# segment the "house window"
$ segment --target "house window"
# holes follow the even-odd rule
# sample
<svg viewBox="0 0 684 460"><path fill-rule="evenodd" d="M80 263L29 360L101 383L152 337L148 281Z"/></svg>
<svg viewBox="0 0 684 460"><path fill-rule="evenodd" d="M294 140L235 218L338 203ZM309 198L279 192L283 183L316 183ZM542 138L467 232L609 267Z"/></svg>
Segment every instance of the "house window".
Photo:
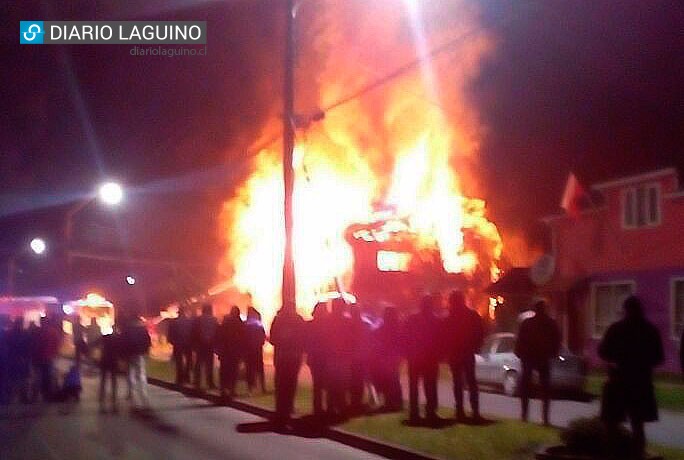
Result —
<svg viewBox="0 0 684 460"><path fill-rule="evenodd" d="M625 299L634 293L635 289L635 283L630 281L625 282L605 283L598 283L593 285L592 294L592 316L593 320L592 331L594 337L601 337L610 325L622 317L622 306Z"/></svg>
<svg viewBox="0 0 684 460"><path fill-rule="evenodd" d="M680 339L684 330L684 278L677 278L672 280L672 295L671 299L672 305L672 334L674 339Z"/></svg>
<svg viewBox="0 0 684 460"><path fill-rule="evenodd" d="M624 228L637 228L649 226L655 226L660 224L660 189L658 184L653 184L643 185L626 188L623 193L623 206L622 219Z"/></svg>

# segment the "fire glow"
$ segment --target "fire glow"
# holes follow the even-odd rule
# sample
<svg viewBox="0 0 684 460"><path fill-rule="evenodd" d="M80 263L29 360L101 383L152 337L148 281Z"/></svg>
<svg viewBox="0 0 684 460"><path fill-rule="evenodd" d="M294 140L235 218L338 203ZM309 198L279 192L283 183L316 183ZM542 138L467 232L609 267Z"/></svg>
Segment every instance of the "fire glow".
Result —
<svg viewBox="0 0 684 460"><path fill-rule="evenodd" d="M447 71L451 82L448 113L427 98L422 97L425 81L418 72L401 78L382 89L381 94L359 99L327 113L325 118L298 135L294 163L295 173L293 246L296 275L298 309L307 316L320 295L351 285L353 253L344 236L349 225L376 222L379 209L396 217L387 222L403 223L421 248L438 248L444 270L449 273L463 273L469 277L483 274L489 280L497 277L502 245L496 226L486 218L484 201L465 196L460 174L470 174L479 143L479 125L475 111L465 96L465 87L477 74L481 58L492 48L486 36L477 34L454 51L447 65L434 70L440 75ZM284 240L281 146L275 145L254 156L252 172L232 198L225 202L222 214L222 231L227 247L218 271L234 291L250 295L253 303L262 313L265 323L269 325L280 304ZM321 108L373 78L373 71L362 66L360 55L351 45L323 65L318 96ZM404 268L405 260L383 260L391 270ZM377 28L399 27L399 18L373 26ZM263 132L265 138L277 129L278 120L274 119ZM471 18L457 27L470 28L475 19ZM325 29L328 35L334 35L336 28L331 26ZM392 35L388 30L376 31L380 34ZM472 176L467 183L476 183Z"/></svg>

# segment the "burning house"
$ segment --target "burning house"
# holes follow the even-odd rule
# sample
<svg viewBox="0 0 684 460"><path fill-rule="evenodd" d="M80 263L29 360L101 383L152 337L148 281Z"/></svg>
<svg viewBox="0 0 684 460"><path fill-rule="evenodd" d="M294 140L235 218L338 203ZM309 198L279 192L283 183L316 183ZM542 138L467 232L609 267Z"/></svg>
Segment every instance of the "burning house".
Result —
<svg viewBox="0 0 684 460"><path fill-rule="evenodd" d="M482 192L477 157L482 131L477 112L467 94L467 87L479 73L481 61L492 50L492 40L479 28L477 11L466 4L455 5L452 17L434 9L440 24L423 43L428 49L441 47L449 52L411 67L405 65L426 51L417 50L406 10L382 8L384 20L358 26L359 17L372 17L373 2L331 2L313 15L299 43L298 79L310 79L297 91L296 111L308 114L313 104L326 114L297 132L294 154L293 247L298 308L306 317L319 297L341 287L356 295L360 303L382 301L403 305L418 292L459 287L482 291L498 274L503 245L497 227L488 219L484 200L472 197ZM248 294L268 326L280 304L284 246L282 146L267 139L278 139L282 122L275 109L273 118L265 124L247 175L223 206L220 228L226 247L218 268L220 283L238 299ZM349 97L383 75L393 73L397 77L367 94ZM392 209L392 215L377 216L377 209ZM400 67L411 71L395 73Z"/></svg>

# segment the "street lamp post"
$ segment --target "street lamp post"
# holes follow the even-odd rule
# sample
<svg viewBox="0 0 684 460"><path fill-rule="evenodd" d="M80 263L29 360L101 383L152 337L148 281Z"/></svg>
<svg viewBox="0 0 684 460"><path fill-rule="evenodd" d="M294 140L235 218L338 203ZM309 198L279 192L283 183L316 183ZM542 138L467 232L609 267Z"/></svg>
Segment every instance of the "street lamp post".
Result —
<svg viewBox="0 0 684 460"><path fill-rule="evenodd" d="M112 182L106 182L100 186L97 193L89 196L73 205L66 213L63 232L64 236L64 245L66 253L67 271L67 276L70 278L72 261L71 252L71 245L73 237L74 217L86 207L98 198L107 205L112 206L118 205L123 200L123 189L118 183Z"/></svg>
<svg viewBox="0 0 684 460"><path fill-rule="evenodd" d="M29 242L28 248L22 247L20 251L10 255L7 264L7 296L13 296L14 292L17 268L17 258L29 249L36 255L40 255L44 254L47 248L46 242L41 238L34 238Z"/></svg>

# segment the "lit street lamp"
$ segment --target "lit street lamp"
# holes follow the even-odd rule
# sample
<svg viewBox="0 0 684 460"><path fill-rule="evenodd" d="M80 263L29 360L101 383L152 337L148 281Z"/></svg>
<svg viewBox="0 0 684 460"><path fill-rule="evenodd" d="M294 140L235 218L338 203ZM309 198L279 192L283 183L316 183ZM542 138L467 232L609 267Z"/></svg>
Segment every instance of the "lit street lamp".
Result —
<svg viewBox="0 0 684 460"><path fill-rule="evenodd" d="M30 248L35 254L40 255L44 253L47 247L45 240L41 238L33 238L29 244Z"/></svg>
<svg viewBox="0 0 684 460"><path fill-rule="evenodd" d="M71 244L73 237L73 224L75 215L94 201L99 198L104 203L109 206L115 206L121 203L124 194L122 186L115 182L110 181L101 185L96 193L94 193L77 203L67 211L65 219L64 230L64 235L65 247L67 258L67 275L70 276L71 266Z"/></svg>
<svg viewBox="0 0 684 460"><path fill-rule="evenodd" d="M125 280L128 285L132 285L131 286L136 284L136 278L133 276L129 275L127 276L126 276Z"/></svg>
<svg viewBox="0 0 684 460"><path fill-rule="evenodd" d="M123 197L123 190L120 184L113 182L108 182L99 187L99 196L101 200L105 203L109 205L118 205L122 201Z"/></svg>
<svg viewBox="0 0 684 460"><path fill-rule="evenodd" d="M23 245L20 250L9 257L7 264L7 295L11 296L14 292L16 272L17 272L17 259L22 255L30 250L33 254L40 255L44 254L47 248L47 244L43 238L33 238L27 247Z"/></svg>

